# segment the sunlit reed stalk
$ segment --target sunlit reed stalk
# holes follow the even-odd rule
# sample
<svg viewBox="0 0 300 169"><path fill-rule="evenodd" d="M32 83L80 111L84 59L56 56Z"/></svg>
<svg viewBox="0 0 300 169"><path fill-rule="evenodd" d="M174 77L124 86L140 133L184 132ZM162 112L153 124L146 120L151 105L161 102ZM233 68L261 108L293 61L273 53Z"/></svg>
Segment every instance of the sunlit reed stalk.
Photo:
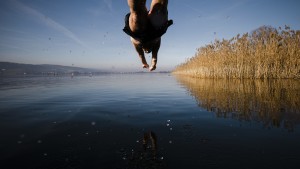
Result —
<svg viewBox="0 0 300 169"><path fill-rule="evenodd" d="M284 78L289 78L300 79L300 30L292 30L287 25L283 30L280 26L277 30L273 27L263 26L250 33L246 33L242 35L238 35L229 40L216 40L212 43L203 47L200 47L194 57L179 65L175 69L172 73L186 75L201 78L247 78L251 79Z"/></svg>

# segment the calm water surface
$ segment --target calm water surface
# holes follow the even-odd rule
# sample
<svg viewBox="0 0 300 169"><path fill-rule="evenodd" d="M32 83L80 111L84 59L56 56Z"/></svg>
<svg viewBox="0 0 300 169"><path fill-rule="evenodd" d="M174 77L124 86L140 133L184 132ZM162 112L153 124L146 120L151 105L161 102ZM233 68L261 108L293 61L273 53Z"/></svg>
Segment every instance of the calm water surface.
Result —
<svg viewBox="0 0 300 169"><path fill-rule="evenodd" d="M228 168L286 168L295 169L300 167L300 104L300 82L295 80L271 81L205 80L177 77L167 74L146 73L144 74L114 74L89 77L40 77L0 78L0 168L10 169L67 169L72 168L129 169L147 168L171 169Z"/></svg>

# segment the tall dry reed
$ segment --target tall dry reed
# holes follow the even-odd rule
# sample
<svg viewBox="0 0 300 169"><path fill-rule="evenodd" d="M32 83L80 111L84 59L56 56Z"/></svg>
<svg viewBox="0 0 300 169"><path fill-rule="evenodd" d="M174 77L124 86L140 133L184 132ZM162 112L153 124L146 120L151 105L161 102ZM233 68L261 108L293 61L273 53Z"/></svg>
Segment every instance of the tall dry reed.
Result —
<svg viewBox="0 0 300 169"><path fill-rule="evenodd" d="M216 40L212 43L198 49L194 57L193 57L186 62L176 67L173 73L186 75L201 78L252 78L250 79L258 78L262 79L271 78L300 78L300 31L291 30L287 25L284 29L280 28L277 29L266 26L262 26L251 33L246 33L242 35L238 35L230 40Z"/></svg>

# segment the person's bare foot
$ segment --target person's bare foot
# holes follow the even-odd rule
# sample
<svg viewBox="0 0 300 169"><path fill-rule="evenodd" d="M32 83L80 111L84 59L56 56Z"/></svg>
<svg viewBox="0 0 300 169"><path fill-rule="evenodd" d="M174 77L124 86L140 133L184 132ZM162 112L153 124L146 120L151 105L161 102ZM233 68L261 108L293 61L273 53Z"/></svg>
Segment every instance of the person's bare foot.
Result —
<svg viewBox="0 0 300 169"><path fill-rule="evenodd" d="M157 59L156 58L152 58L151 64L151 68L150 66L149 71L152 71L156 69Z"/></svg>
<svg viewBox="0 0 300 169"><path fill-rule="evenodd" d="M152 71L156 69L156 65L154 65L150 67L149 70L150 71Z"/></svg>
<svg viewBox="0 0 300 169"><path fill-rule="evenodd" d="M147 64L143 64L143 68L149 68L149 65Z"/></svg>

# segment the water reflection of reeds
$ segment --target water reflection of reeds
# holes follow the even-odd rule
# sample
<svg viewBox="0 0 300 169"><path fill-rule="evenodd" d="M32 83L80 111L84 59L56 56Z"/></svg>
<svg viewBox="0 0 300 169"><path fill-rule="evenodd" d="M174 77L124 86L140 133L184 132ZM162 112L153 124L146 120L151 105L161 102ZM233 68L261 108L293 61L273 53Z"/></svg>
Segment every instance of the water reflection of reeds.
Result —
<svg viewBox="0 0 300 169"><path fill-rule="evenodd" d="M300 123L300 80L242 80L234 79L230 80L226 79L200 79L188 77L177 76L178 81L183 85L198 102L199 106L215 113L217 117L230 118L247 121L257 121L262 123L266 127L283 127L291 131L294 129L295 125Z"/></svg>

